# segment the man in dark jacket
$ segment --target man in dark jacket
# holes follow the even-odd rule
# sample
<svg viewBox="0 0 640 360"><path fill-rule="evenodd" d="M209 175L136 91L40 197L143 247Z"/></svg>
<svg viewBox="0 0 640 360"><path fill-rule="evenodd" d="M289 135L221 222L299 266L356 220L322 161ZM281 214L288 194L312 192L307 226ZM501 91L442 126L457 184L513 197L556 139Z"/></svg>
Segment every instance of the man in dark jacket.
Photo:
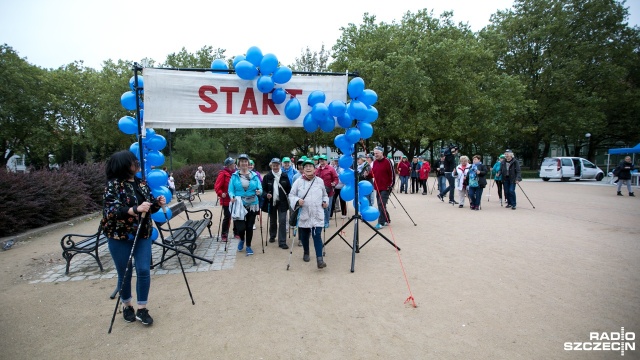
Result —
<svg viewBox="0 0 640 360"><path fill-rule="evenodd" d="M454 199L455 184L455 180L453 176L453 172L456 167L455 157L458 151L458 147L451 147L449 153L445 154L444 163L444 169L445 177L448 182L448 187L442 189L441 187L438 197L443 202L446 195L449 191L449 204L458 204Z"/></svg>
<svg viewBox="0 0 640 360"><path fill-rule="evenodd" d="M516 191L515 193L516 185L522 180L520 166L518 160L513 156L513 152L508 149L505 152L505 160L502 166L503 187L508 204L505 208L511 208L512 210L516 210Z"/></svg>
<svg viewBox="0 0 640 360"><path fill-rule="evenodd" d="M269 242L275 242L276 235L278 237L279 247L283 249L289 248L286 242L286 229L287 215L289 208L288 199L288 195L291 189L291 184L288 176L281 171L281 162L279 158L273 158L270 163L271 171L266 174L262 181L262 185L264 197L264 201L262 207L262 211L268 212L270 221L269 224Z"/></svg>
<svg viewBox="0 0 640 360"><path fill-rule="evenodd" d="M617 196L623 196L621 192L621 187L625 182L626 184L629 196L633 197L635 196L632 191L631 184L631 180L632 176L631 174L634 169L634 164L633 166L632 160L630 156L626 156L624 160L618 165L614 171L614 173L618 178Z"/></svg>

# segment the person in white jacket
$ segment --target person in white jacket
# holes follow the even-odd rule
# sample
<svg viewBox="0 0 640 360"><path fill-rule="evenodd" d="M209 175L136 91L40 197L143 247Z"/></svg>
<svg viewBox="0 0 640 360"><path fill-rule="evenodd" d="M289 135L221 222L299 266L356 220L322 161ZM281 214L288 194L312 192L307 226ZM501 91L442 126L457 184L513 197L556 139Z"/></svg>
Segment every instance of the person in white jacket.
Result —
<svg viewBox="0 0 640 360"><path fill-rule="evenodd" d="M305 160L303 164L302 176L298 179L294 183L289 194L289 203L293 206L300 207L297 223L300 238L304 251L303 260L306 262L310 261L309 250L309 239L312 235L317 261L317 267L321 269L327 266L322 257L323 245L321 234L324 227L325 216L324 209L328 207L329 199L322 179L315 176L315 166L313 160Z"/></svg>
<svg viewBox="0 0 640 360"><path fill-rule="evenodd" d="M465 183L466 176L471 167L469 164L469 158L466 156L460 156L460 163L455 169L453 174L456 178L456 187L459 192L459 209L464 207L465 198L467 197L468 188L467 190L468 184Z"/></svg>

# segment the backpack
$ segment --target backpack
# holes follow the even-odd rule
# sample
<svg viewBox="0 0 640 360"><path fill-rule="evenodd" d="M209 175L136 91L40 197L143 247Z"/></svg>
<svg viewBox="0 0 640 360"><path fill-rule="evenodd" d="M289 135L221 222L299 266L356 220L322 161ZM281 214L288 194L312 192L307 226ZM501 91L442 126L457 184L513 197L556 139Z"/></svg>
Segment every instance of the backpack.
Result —
<svg viewBox="0 0 640 360"><path fill-rule="evenodd" d="M474 187L474 188L479 186L478 177L478 176L475 171L476 171L476 167L474 165L469 171L468 176L469 180L468 181L469 187Z"/></svg>

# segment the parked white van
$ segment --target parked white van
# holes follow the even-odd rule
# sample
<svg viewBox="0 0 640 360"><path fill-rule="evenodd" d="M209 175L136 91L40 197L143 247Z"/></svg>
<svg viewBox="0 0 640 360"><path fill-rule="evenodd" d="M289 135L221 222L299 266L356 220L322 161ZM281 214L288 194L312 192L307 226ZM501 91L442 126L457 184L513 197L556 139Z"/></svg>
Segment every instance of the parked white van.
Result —
<svg viewBox="0 0 640 360"><path fill-rule="evenodd" d="M586 159L577 157L552 157L550 158L545 158L542 163L539 174L539 176L542 180L547 181L551 179L559 179L562 181L567 181L573 179L577 181L584 179L594 179L600 182L604 177L604 172L594 164Z"/></svg>

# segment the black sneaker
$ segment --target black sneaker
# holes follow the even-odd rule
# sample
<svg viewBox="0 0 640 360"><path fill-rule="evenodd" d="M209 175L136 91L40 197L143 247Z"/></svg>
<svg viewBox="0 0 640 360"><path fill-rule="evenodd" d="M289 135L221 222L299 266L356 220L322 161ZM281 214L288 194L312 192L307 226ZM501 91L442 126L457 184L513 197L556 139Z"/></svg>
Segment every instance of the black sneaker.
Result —
<svg viewBox="0 0 640 360"><path fill-rule="evenodd" d="M289 246L285 243L281 244L279 244L279 247L282 249L289 249Z"/></svg>
<svg viewBox="0 0 640 360"><path fill-rule="evenodd" d="M271 243L273 243L277 240L274 238L270 238L269 241Z"/></svg>
<svg viewBox="0 0 640 360"><path fill-rule="evenodd" d="M136 313L135 318L140 321L145 325L151 325L153 324L153 320L149 314L148 309L144 308L140 309L138 309Z"/></svg>
<svg viewBox="0 0 640 360"><path fill-rule="evenodd" d="M441 200L443 203L444 201L443 197L439 194L437 194L437 198Z"/></svg>
<svg viewBox="0 0 640 360"><path fill-rule="evenodd" d="M508 204L507 204L505 208L511 208L512 206Z"/></svg>
<svg viewBox="0 0 640 360"><path fill-rule="evenodd" d="M129 306L125 306L122 311L124 319L127 322L134 322L136 319L135 312L134 308L130 305Z"/></svg>

